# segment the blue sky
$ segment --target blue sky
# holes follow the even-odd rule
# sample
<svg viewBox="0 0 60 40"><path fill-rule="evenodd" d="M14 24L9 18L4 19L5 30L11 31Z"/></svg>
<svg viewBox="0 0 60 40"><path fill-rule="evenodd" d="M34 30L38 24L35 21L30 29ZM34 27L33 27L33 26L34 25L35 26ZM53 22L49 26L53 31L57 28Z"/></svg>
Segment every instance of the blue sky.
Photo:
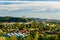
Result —
<svg viewBox="0 0 60 40"><path fill-rule="evenodd" d="M1 1L60 1L60 0L0 0Z"/></svg>
<svg viewBox="0 0 60 40"><path fill-rule="evenodd" d="M0 2L0 16L6 16L19 17L23 17L24 16L29 17L42 18L52 19L56 19L60 20L60 2L52 2L50 1L51 2L44 1L46 2L42 1L36 1L38 2L34 1L33 2L31 1L26 2L28 1L18 1L14 2L10 1L9 3L8 1L2 2L4 1Z"/></svg>

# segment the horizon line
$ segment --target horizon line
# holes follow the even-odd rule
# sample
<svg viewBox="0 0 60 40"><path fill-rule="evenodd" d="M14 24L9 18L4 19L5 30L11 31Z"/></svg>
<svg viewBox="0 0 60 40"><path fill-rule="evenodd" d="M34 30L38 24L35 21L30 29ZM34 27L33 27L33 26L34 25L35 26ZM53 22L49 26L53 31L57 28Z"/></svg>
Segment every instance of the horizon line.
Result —
<svg viewBox="0 0 60 40"><path fill-rule="evenodd" d="M28 17L26 16L24 17L29 18L35 18L46 19L51 19L56 20L60 20L60 19L59 19L47 18L35 17ZM19 16L0 16L1 17L12 17L23 18L24 16L18 17Z"/></svg>

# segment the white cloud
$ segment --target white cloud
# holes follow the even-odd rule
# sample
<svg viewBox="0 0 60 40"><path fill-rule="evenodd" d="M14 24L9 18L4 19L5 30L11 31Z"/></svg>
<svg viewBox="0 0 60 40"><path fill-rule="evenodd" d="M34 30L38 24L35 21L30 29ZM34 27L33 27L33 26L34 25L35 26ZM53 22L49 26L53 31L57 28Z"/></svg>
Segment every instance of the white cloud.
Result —
<svg viewBox="0 0 60 40"><path fill-rule="evenodd" d="M23 9L27 9L31 8L36 10L34 11L38 10L41 11L45 11L49 9L53 11L57 9L60 9L60 2L26 2L22 3L19 3L6 5L0 4L0 10L7 10L11 11L12 10L16 10L21 9L19 10ZM24 5L24 3L25 3L25 4Z"/></svg>

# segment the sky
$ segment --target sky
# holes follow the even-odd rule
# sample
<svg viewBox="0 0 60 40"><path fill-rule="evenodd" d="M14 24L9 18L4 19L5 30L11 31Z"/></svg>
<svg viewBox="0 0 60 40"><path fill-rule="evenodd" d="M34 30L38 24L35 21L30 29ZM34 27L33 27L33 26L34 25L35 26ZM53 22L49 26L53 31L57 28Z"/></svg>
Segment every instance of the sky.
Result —
<svg viewBox="0 0 60 40"><path fill-rule="evenodd" d="M57 2L53 1L55 2L51 1L13 1L15 2L11 1L10 2L6 1L0 1L0 16L5 16L18 17L24 17L22 16L31 17L38 18L42 18L46 19L44 18L49 19L55 19L60 20L60 2Z"/></svg>
<svg viewBox="0 0 60 40"><path fill-rule="evenodd" d="M60 0L0 0L1 1L60 1Z"/></svg>

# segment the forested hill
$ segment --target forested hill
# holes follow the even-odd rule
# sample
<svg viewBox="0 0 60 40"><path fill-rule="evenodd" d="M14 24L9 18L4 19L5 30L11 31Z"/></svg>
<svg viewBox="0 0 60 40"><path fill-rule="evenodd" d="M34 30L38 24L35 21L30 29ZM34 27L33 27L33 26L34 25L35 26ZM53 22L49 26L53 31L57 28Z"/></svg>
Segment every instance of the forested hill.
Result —
<svg viewBox="0 0 60 40"><path fill-rule="evenodd" d="M32 20L29 18L24 18L12 17L0 17L0 22L28 22Z"/></svg>
<svg viewBox="0 0 60 40"><path fill-rule="evenodd" d="M47 22L60 22L60 20L51 19L47 19L35 18L30 18L18 17L11 17L7 16L5 17L0 17L0 22L29 22L33 20L33 21L44 22L42 21Z"/></svg>

